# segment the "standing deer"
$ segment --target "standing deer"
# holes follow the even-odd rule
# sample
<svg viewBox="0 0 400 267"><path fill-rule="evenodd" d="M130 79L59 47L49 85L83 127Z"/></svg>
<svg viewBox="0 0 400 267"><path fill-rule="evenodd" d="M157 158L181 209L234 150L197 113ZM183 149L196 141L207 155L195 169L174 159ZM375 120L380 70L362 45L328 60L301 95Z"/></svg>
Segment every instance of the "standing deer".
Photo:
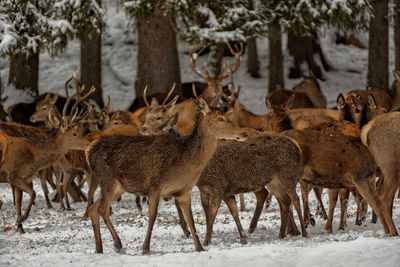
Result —
<svg viewBox="0 0 400 267"><path fill-rule="evenodd" d="M247 133L233 127L221 111L211 108L202 97L198 102L199 113L197 117L195 127L191 134L182 137L175 135L147 136L126 136L118 135L102 136L87 149L86 154L92 174L99 183L101 188L101 195L88 211L92 221L96 244L96 252L103 253L100 231L99 218L102 217L113 237L115 248L120 251L122 247L121 242L109 218L110 206L124 191L132 193L149 195L149 220L147 233L143 246L143 253L149 253L152 229L157 215L158 203L161 198L174 196L182 209L185 218L189 225L197 251L204 250L198 239L191 210L191 192L204 168L212 156L217 147L217 139L222 138L243 140L247 135Z"/></svg>
<svg viewBox="0 0 400 267"><path fill-rule="evenodd" d="M382 206L382 212L389 230L384 233L388 233L392 236L397 236L398 234L392 218L393 200L396 192L400 185L400 180L399 176L400 172L399 167L399 158L400 154L399 147L400 112L393 112L379 116L373 119L362 128L361 137L363 144L367 146L374 158L383 175L383 180L378 188L378 196Z"/></svg>
<svg viewBox="0 0 400 267"><path fill-rule="evenodd" d="M5 155L4 161L0 168L0 181L5 181L14 186L15 199L17 214L17 225L19 233L24 233L22 223L28 216L36 195L32 188L29 185L32 181L36 173L40 170L48 167L55 163L65 152L71 149L83 149L89 142L79 135L71 128L74 118L73 116L71 119L64 118L61 125L58 129L50 131L46 136L36 134L37 129L29 129L29 126L15 124L8 128L7 134L10 141L10 145L8 151ZM30 197L29 202L24 214L21 217L21 211L22 191L28 193ZM29 132L35 134L29 137ZM6 126L1 129L5 131Z"/></svg>

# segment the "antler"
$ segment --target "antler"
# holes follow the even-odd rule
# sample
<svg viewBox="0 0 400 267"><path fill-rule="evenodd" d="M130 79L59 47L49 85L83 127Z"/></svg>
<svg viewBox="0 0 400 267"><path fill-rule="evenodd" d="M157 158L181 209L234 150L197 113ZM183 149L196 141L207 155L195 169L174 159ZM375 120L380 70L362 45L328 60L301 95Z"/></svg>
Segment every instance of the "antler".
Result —
<svg viewBox="0 0 400 267"><path fill-rule="evenodd" d="M143 95L143 99L147 107L150 107L150 104L148 102L146 94L147 94L147 90L148 86L146 85L144 89Z"/></svg>
<svg viewBox="0 0 400 267"><path fill-rule="evenodd" d="M206 67L206 63L204 66L205 72L205 74L201 73L197 68L196 65L196 61L199 55L205 50L207 46L205 45L201 48L199 52L195 52L198 50L199 45L197 45L190 51L188 51L190 55L191 59L191 66L194 72L204 79L207 80L209 79L209 75Z"/></svg>
<svg viewBox="0 0 400 267"><path fill-rule="evenodd" d="M198 97L196 90L195 85L196 84L192 83L192 90L194 97L195 95L196 100L200 99L199 98L199 95Z"/></svg>
<svg viewBox="0 0 400 267"><path fill-rule="evenodd" d="M175 88L176 84L177 83L174 83L168 94L162 103L161 107L162 106L164 106L164 105L167 101L171 95Z"/></svg>
<svg viewBox="0 0 400 267"><path fill-rule="evenodd" d="M228 42L227 44L228 48L232 54L233 55L235 56L235 64L233 69L231 68L227 68L225 65L227 64L224 64L224 68L222 72L221 71L222 78L224 79L230 76L230 72L231 74L237 71L240 65L242 53L243 53L243 42L240 43L240 49L235 43L235 49L234 51L232 47ZM226 68L227 74L223 75L222 75L225 71Z"/></svg>

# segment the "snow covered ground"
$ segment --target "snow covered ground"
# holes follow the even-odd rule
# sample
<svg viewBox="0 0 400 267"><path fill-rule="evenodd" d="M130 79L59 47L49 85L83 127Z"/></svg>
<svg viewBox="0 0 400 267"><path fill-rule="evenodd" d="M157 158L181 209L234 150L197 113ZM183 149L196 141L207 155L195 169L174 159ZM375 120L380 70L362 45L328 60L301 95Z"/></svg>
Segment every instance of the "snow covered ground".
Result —
<svg viewBox="0 0 400 267"><path fill-rule="evenodd" d="M133 195L125 194L122 201L114 203L112 220L126 250L126 256L114 253L112 239L105 225L101 222L104 251L103 255L94 254L94 239L91 223L82 219L86 203L72 203L73 211L60 211L58 204L54 204L55 209L47 210L39 180L34 180L34 188L37 193L36 204L24 226L27 234L21 235L13 229L6 232L2 231L7 227L13 227L16 219L10 188L7 184L0 184L0 198L4 203L0 213L0 266L46 266L53 265L66 266L105 266L109 265L120 266L131 264L138 266L189 266L240 266L247 264L254 266L359 266L398 266L400 261L400 239L385 236L379 222L375 225L370 223L371 213L363 226L355 226L355 204L351 197L348 213L347 228L343 231L337 231L339 220L337 207L333 226L334 234L327 234L324 228L325 222L320 218L316 218L316 226L308 228L309 238L295 237L288 237L282 240L277 238L280 224L279 209L276 201L262 213L257 231L248 236L248 244L244 245L240 244L235 224L226 206L222 204L215 222L212 244L205 252L195 253L192 239L186 238L177 223L177 213L172 201L161 201L157 220L153 232L151 247L152 255L141 256L141 247L145 236L147 224L147 206L141 214L135 207ZM105 97L111 96L113 109L126 109L134 98L133 82L135 77L137 47L135 34L129 32L125 16L113 6L107 8L107 18L108 27L103 50L103 88ZM324 74L326 79L320 84L328 99L328 107L334 107L338 92L346 92L352 89L365 88L367 68L367 50L361 50L355 47L332 44L332 30L327 30L321 34L322 46L328 58L336 70ZM79 69L79 45L76 41L71 43L65 53L53 59L45 53L40 56L40 93L48 91L62 93L64 82L70 76L73 69ZM264 98L267 92L268 46L267 40L259 39L258 44L261 63L261 79L253 79L246 73L246 59L244 55L241 67L235 76L236 82L242 86L240 100L252 111L259 114L266 113ZM205 221L199 198L198 189L194 188L192 207L199 236L202 241L205 234ZM179 43L182 82L199 80L189 67L189 57L184 53L186 45ZM255 205L255 197L251 194L245 194L247 211L239 213L244 228L248 228ZM3 94L10 96L7 105L30 99L29 95L7 88ZM0 73L3 83L7 82L9 61L2 59L0 63ZM400 219L400 200L396 199L394 205L394 221L399 227ZM290 88L300 80L286 80L285 88ZM311 194L311 207L314 212L316 205L315 197ZM391 55L390 66L394 65L393 44L391 44ZM324 194L323 199L327 208L329 198ZM285 54L286 71L290 60ZM23 202L27 203L27 195Z"/></svg>

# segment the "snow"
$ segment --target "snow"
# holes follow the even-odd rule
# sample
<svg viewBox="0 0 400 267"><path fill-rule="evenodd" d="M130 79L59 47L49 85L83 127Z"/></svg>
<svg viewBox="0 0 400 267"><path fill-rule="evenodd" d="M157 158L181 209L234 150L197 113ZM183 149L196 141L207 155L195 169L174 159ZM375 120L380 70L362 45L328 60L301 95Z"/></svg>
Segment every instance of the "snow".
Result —
<svg viewBox="0 0 400 267"><path fill-rule="evenodd" d="M350 198L346 230L337 231L339 223L339 203L335 213L332 234L327 234L324 228L326 222L317 216L315 227L308 227L309 238L297 237L278 238L280 222L279 208L274 198L270 207L262 213L257 230L248 236L248 245L240 244L236 226L225 204L221 205L214 227L212 243L203 253L195 252L192 239L185 237L176 221L177 213L172 201L160 201L159 211L151 242L151 255L141 256L141 247L145 237L148 218L146 204L142 213L135 207L133 194L123 194L122 201L113 203L113 214L111 218L126 250L126 255L114 253L112 239L104 223L101 221L104 255L95 254L93 231L90 222L81 219L87 203L72 203L73 211L61 211L58 204L53 203L54 209L47 210L39 180L34 180L34 188L37 193L36 203L24 225L27 234L21 235L13 229L3 233L5 227L13 227L16 219L10 187L6 184L0 184L0 199L4 203L0 213L0 266L110 266L124 266L128 265L141 266L241 266L246 265L257 266L397 266L400 261L400 237L386 237L379 222L371 225L371 212L363 226L355 226L355 202ZM133 85L136 71L137 41L135 34L127 31L129 24L123 12L113 5L108 5L106 13L107 28L103 48L103 81L104 99L111 95L112 109L126 109L134 98ZM333 30L327 29L321 33L321 44L335 71L325 72L321 87L328 99L328 107L334 107L338 93L366 87L367 52L354 47L334 44L332 40ZM59 56L52 58L46 52L40 56L40 93L49 91L63 94L64 83L71 75L73 70L79 70L79 43L75 41L70 43L65 52ZM242 87L240 101L252 111L259 114L266 113L264 98L267 92L268 44L266 39L260 38L258 42L262 78L252 79L246 72L246 54L235 78L235 84ZM205 236L205 220L197 187L193 192L192 208L199 237L202 241ZM180 41L179 46L182 82L201 80L191 69L189 55L185 54L188 46ZM245 194L246 211L240 213L241 222L246 230L250 223L256 202L253 194ZM7 86L2 96L9 96L6 106L31 99L30 95ZM3 83L7 82L9 61L0 59L0 73ZM394 221L399 227L400 219L400 199L395 198L393 214ZM390 71L394 65L393 43L390 47ZM285 80L285 87L290 88L301 80ZM316 207L316 199L310 194L310 205L312 212ZM289 68L290 58L285 51L285 70ZM198 58L200 66L207 60L207 55ZM323 200L327 209L328 196L324 191ZM27 204L28 197L24 195L23 204Z"/></svg>

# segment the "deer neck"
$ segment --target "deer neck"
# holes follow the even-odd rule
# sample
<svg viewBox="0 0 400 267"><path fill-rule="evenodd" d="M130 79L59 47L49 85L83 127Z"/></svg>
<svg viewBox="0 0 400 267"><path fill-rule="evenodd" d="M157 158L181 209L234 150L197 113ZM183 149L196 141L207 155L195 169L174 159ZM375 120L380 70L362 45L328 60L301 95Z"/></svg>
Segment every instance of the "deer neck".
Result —
<svg viewBox="0 0 400 267"><path fill-rule="evenodd" d="M193 129L192 133L185 137L186 155L183 155L183 159L187 160L194 163L194 167L198 167L202 170L211 158L215 151L218 143L214 133L207 127L207 120L203 114L198 114L195 125Z"/></svg>

